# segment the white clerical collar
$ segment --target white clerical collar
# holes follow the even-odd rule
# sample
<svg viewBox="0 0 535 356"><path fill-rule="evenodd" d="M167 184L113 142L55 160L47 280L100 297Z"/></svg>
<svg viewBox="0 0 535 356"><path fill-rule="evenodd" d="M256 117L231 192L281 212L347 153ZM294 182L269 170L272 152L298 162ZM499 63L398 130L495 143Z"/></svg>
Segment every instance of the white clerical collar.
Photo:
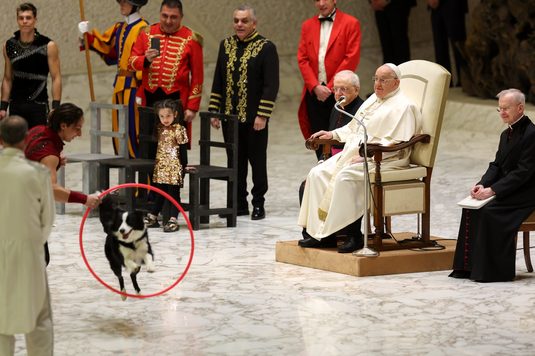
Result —
<svg viewBox="0 0 535 356"><path fill-rule="evenodd" d="M511 130L512 130L514 125L524 117L524 114L522 114L519 118L512 123L508 125Z"/></svg>
<svg viewBox="0 0 535 356"><path fill-rule="evenodd" d="M136 12L134 13L124 17L125 23L130 24L131 24L136 21L142 18L141 17L139 13L140 12Z"/></svg>

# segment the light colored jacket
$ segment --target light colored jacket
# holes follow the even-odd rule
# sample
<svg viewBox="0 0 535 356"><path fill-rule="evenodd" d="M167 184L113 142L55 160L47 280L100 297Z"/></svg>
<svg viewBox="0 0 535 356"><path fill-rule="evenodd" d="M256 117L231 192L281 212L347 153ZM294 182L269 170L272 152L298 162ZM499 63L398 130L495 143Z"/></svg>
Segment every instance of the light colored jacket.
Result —
<svg viewBox="0 0 535 356"><path fill-rule="evenodd" d="M42 309L46 299L47 288L44 252L44 244L49 236L54 219L54 201L49 170L45 166L25 159L23 151L15 148L5 148L0 154L0 196L2 200L0 207L0 334L8 334L28 333L35 328L38 315Z"/></svg>

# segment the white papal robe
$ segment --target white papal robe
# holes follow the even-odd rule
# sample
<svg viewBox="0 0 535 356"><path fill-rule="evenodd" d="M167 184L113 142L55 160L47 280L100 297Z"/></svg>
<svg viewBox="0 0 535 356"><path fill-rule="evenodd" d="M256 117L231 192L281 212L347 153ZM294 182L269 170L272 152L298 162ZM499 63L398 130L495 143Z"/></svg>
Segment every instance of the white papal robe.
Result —
<svg viewBox="0 0 535 356"><path fill-rule="evenodd" d="M0 154L0 194L2 201L0 205L0 334L11 335L21 333L28 333L35 329L38 317L44 308L48 308L48 289L46 275L44 252L44 245L50 233L54 218L54 201L49 170L41 164L27 160L22 150L14 148L5 148Z"/></svg>
<svg viewBox="0 0 535 356"><path fill-rule="evenodd" d="M346 125L333 131L333 138L345 143L343 151L313 168L308 175L298 220L298 225L306 229L308 234L317 239L323 238L336 232L360 218L364 213L363 163L351 164L352 158L359 155L359 149L364 137L363 130L354 119ZM421 131L421 114L418 108L398 89L381 99L374 94L365 101L356 113L356 117L363 121L367 129L368 143L380 143L385 145L408 141L415 134ZM407 167L409 163L410 149L405 149L388 155L381 166L381 170L397 169ZM374 171L374 166L369 163L370 171Z"/></svg>

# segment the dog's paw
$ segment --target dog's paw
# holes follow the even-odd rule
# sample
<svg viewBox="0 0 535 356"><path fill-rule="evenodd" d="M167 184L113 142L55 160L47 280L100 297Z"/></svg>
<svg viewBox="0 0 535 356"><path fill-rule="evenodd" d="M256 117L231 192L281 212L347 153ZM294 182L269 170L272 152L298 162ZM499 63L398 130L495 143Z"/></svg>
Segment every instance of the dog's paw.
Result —
<svg viewBox="0 0 535 356"><path fill-rule="evenodd" d="M146 266L147 272L152 273L154 273L156 269L155 268L154 264L147 264Z"/></svg>
<svg viewBox="0 0 535 356"><path fill-rule="evenodd" d="M121 298L123 302L124 301L127 299L127 296L123 294L121 294ZM122 293L126 293L126 290L124 289L121 290Z"/></svg>

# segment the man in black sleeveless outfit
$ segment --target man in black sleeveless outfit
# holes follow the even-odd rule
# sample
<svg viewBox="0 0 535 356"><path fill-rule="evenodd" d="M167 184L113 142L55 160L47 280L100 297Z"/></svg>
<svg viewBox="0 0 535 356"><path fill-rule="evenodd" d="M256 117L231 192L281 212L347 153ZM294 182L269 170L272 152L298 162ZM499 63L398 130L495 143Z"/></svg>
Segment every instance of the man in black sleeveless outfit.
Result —
<svg viewBox="0 0 535 356"><path fill-rule="evenodd" d="M10 115L17 115L25 118L30 128L37 125L45 125L49 109L47 86L49 72L52 79L52 109L59 107L61 96L61 84L60 63L57 45L49 38L39 33L35 27L37 19L37 9L32 3L23 3L17 9L17 21L19 28L10 39L6 41L3 50L5 62L4 76L1 89L0 120L6 117L8 108Z"/></svg>

